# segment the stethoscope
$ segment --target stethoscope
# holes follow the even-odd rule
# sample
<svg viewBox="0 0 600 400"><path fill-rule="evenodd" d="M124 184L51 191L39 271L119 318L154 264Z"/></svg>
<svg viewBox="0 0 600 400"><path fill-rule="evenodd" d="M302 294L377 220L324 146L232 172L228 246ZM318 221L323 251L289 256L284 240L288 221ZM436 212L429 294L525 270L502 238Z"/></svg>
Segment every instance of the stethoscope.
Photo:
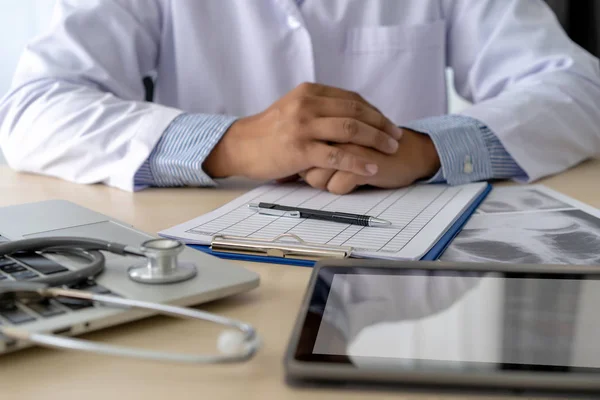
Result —
<svg viewBox="0 0 600 400"><path fill-rule="evenodd" d="M254 356L260 346L260 340L254 328L249 324L221 316L193 309L99 294L77 290L60 288L71 286L85 280L95 278L105 269L105 256L99 251L104 251L124 256L128 255L146 257L146 263L129 267L128 272L129 278L137 282L151 284L162 284L180 282L193 278L196 274L196 266L192 263L179 262L177 258L186 246L179 241L168 239L152 239L144 242L139 249L123 244L93 239L65 237L52 237L12 241L0 244L0 258L20 252L35 252L77 255L88 263L78 269L63 273L57 276L52 275L22 282L16 281L0 281L0 305L10 305L18 301L26 303L36 302L51 298L63 297L91 301L107 306L150 310L155 313L177 317L196 319L221 324L229 328L219 335L217 346L219 353L214 355L200 354L179 354L103 344L85 340L45 333L33 332L14 326L0 325L0 333L9 338L26 341L42 346L100 354L138 358L148 360L193 363L229 363L246 361Z"/></svg>

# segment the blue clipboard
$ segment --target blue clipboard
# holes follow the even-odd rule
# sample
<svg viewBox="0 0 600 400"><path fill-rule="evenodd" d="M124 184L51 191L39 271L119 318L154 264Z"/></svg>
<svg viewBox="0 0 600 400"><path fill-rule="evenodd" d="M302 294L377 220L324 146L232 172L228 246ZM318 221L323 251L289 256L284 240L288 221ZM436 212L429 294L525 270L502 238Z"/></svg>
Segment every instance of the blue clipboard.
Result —
<svg viewBox="0 0 600 400"><path fill-rule="evenodd" d="M473 202L440 239L420 260L427 261L437 260L443 253L453 240L460 232L472 215L492 190L492 185L489 183L485 189ZM188 245L190 247L208 254L216 256L225 259L289 265L308 267L313 267L316 262L311 260L303 260L277 257L253 255L229 253L217 252L213 251L210 246L200 245Z"/></svg>

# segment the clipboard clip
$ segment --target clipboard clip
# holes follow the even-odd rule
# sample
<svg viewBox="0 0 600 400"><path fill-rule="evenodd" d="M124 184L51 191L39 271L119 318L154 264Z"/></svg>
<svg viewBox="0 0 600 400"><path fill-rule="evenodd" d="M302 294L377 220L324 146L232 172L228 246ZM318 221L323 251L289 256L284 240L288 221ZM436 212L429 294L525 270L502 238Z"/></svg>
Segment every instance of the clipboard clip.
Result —
<svg viewBox="0 0 600 400"><path fill-rule="evenodd" d="M323 258L334 258L341 259L350 257L353 248L348 246L321 245L321 244L308 243L298 236L293 234L283 234L271 239L262 239L220 235L214 236L211 242L211 249L216 252L254 255L316 261ZM293 239L293 241L285 241L286 238Z"/></svg>

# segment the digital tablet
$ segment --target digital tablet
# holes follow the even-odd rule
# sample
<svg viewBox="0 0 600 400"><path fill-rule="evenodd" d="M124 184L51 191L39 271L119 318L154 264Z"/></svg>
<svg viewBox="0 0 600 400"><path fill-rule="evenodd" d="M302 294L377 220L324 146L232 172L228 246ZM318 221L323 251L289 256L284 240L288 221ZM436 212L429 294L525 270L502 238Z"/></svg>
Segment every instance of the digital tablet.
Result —
<svg viewBox="0 0 600 400"><path fill-rule="evenodd" d="M600 391L600 267L487 264L458 264L439 262L397 262L354 260L321 262L316 265L286 353L285 364L287 382L294 384L315 384L332 382L384 384L436 387L464 387L527 390Z"/></svg>

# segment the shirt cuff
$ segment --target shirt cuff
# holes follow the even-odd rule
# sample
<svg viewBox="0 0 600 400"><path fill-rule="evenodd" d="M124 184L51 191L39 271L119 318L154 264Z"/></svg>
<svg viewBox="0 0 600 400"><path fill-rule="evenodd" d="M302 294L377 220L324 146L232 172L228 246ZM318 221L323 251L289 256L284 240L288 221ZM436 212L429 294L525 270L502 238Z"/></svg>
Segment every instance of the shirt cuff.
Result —
<svg viewBox="0 0 600 400"><path fill-rule="evenodd" d="M202 166L205 160L229 128L237 119L236 117L221 115L193 114L182 114L173 120L166 130L148 158L137 171L134 178L134 190L139 190L151 186L165 187L184 186L216 186L215 182L203 171Z"/></svg>
<svg viewBox="0 0 600 400"><path fill-rule="evenodd" d="M401 127L429 135L432 140L440 158L441 169L427 182L431 183L446 182L451 185L455 185L492 179L506 179L527 176L505 149L495 134L481 122L473 118L456 115L447 115L419 120L407 124Z"/></svg>

